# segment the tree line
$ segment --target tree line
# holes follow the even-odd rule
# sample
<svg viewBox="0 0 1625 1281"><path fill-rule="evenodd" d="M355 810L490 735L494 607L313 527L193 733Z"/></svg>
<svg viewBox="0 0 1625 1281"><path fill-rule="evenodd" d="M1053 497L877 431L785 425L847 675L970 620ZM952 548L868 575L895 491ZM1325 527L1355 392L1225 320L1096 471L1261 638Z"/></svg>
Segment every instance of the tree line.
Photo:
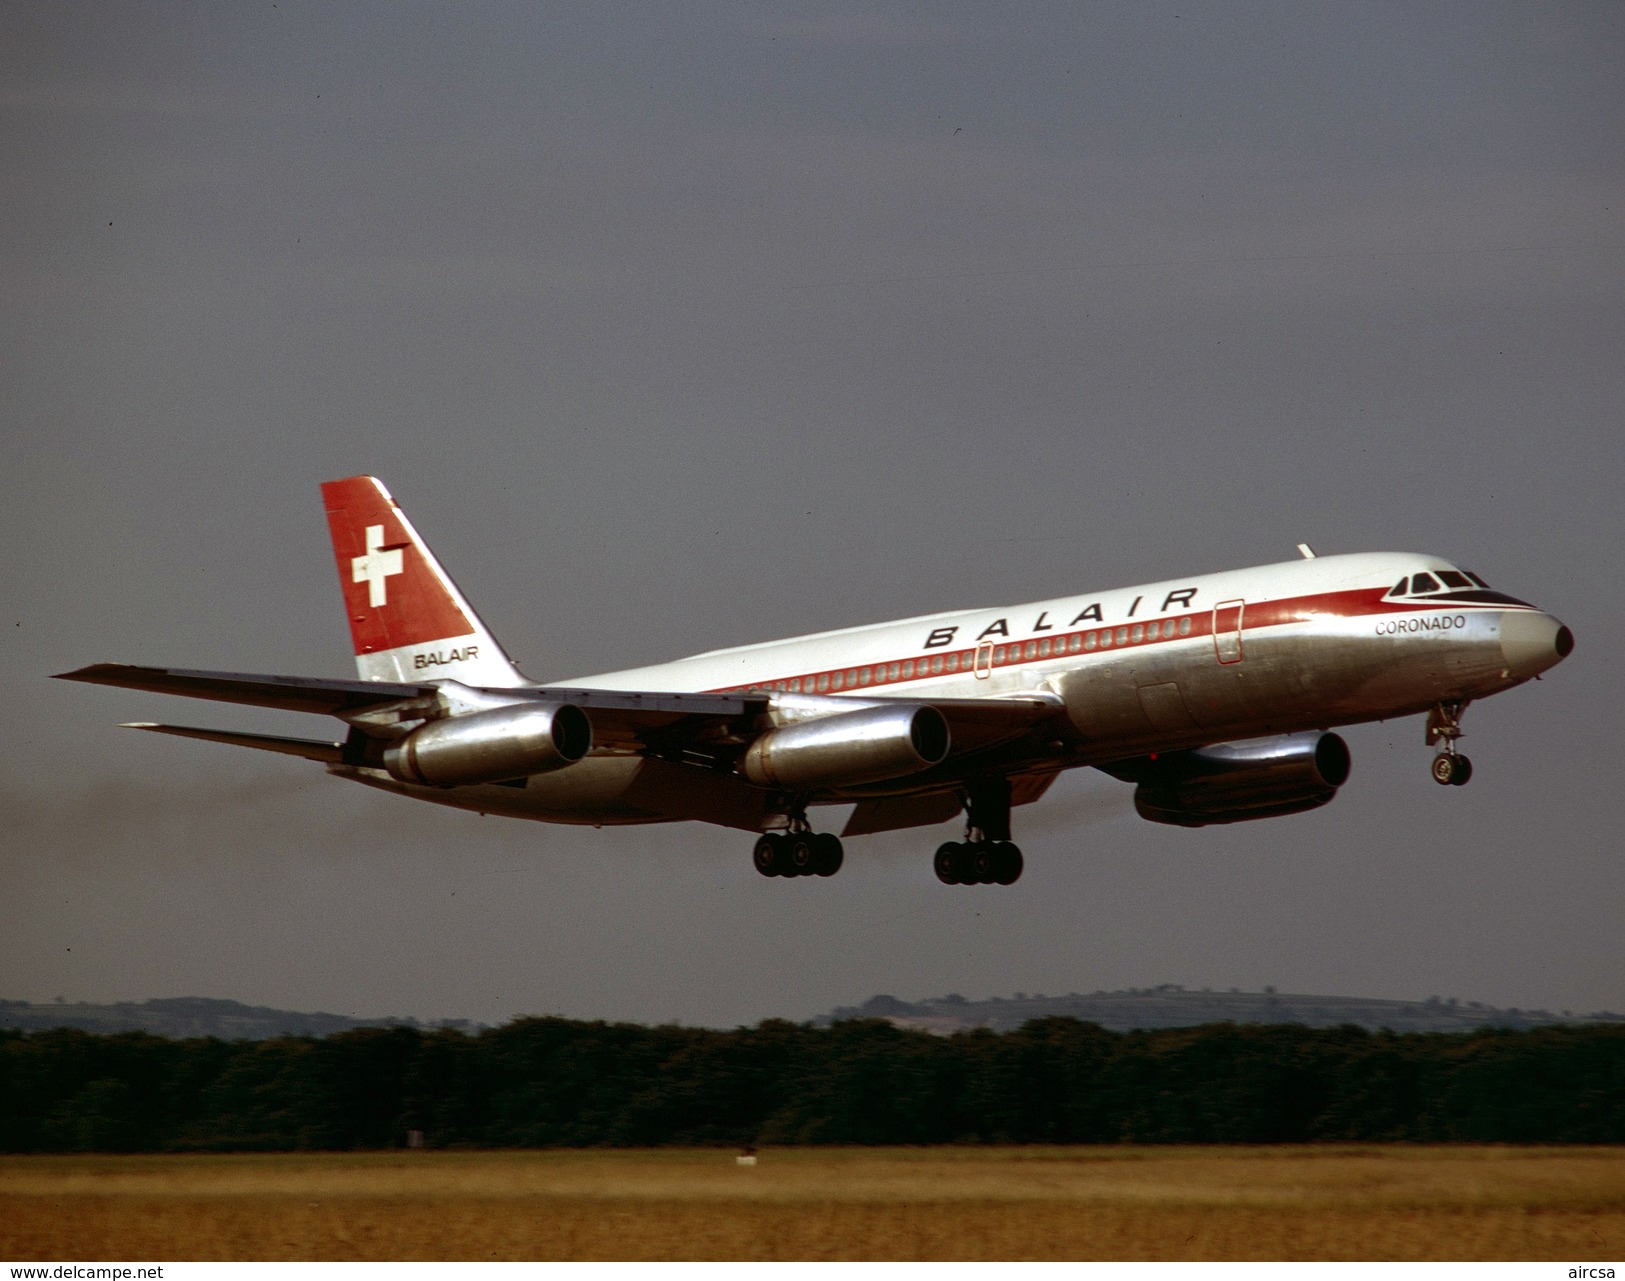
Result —
<svg viewBox="0 0 1625 1281"><path fill-rule="evenodd" d="M332 1035L234 1042L78 1031L0 1032L0 1152L387 1150L420 1130L427 1146L494 1148L769 1144L1477 1142L1625 1143L1625 1027L1607 1026L1398 1035L1350 1026L1230 1025L1119 1034L1070 1018L1042 1018L1006 1034L977 1030L942 1037L864 1019L817 1027L774 1021L731 1031L527 1018L473 1034L454 1029L366 1028Z"/></svg>

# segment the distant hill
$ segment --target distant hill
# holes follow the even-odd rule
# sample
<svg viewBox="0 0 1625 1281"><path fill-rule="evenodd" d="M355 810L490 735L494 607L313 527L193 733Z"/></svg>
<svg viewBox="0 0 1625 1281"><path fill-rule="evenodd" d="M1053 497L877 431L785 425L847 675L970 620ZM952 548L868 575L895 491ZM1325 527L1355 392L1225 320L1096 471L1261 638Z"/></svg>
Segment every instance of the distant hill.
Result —
<svg viewBox="0 0 1625 1281"><path fill-rule="evenodd" d="M856 1018L882 1018L898 1026L945 1034L980 1027L1002 1032L1015 1030L1031 1019L1059 1016L1076 1018L1115 1031L1147 1030L1229 1022L1241 1024L1302 1024L1313 1028L1353 1024L1372 1031L1387 1029L1397 1032L1452 1032L1488 1027L1522 1029L1566 1023L1625 1022L1625 1016L1604 1011L1582 1016L1541 1010L1499 1009L1478 1003L1433 997L1421 1002L1381 999L1238 991L1189 990L1169 983L1156 988L1057 996L1017 993L1014 997L972 1001L956 994L907 1002L889 995L877 995L860 1006L838 1008L814 1022L821 1024Z"/></svg>
<svg viewBox="0 0 1625 1281"><path fill-rule="evenodd" d="M840 1007L810 1022L819 1026L850 1019L882 1018L898 1026L944 1034L981 1027L1000 1032L1013 1031L1030 1020L1054 1016L1073 1017L1117 1032L1198 1026L1211 1023L1266 1024L1296 1023L1316 1028L1352 1024L1374 1031L1448 1032L1490 1027L1520 1030L1557 1024L1625 1022L1625 1016L1604 1011L1583 1015L1536 1010L1504 1009L1454 999L1414 1001L1237 991L1187 990L1169 983L1155 988L1058 996L1018 993L1014 997L972 1001L956 994L910 1001L878 994L859 1006ZM66 1027L99 1033L143 1031L170 1038L215 1037L226 1040L259 1040L288 1035L321 1037L361 1027L451 1028L473 1034L483 1026L467 1020L443 1020L429 1025L409 1017L359 1018L323 1012L307 1013L246 1005L233 1000L185 997L107 1004L0 1000L0 1029L38 1030Z"/></svg>
<svg viewBox="0 0 1625 1281"><path fill-rule="evenodd" d="M110 1004L68 1003L33 1004L25 1001L0 1000L0 1028L31 1030L66 1027L101 1033L144 1031L171 1038L214 1037L229 1040L267 1039L285 1035L323 1036L360 1027L387 1026L425 1027L415 1019L399 1017L357 1018L327 1013L303 1013L246 1005L233 1000L185 997ZM477 1027L465 1020L450 1020L433 1025L472 1031Z"/></svg>

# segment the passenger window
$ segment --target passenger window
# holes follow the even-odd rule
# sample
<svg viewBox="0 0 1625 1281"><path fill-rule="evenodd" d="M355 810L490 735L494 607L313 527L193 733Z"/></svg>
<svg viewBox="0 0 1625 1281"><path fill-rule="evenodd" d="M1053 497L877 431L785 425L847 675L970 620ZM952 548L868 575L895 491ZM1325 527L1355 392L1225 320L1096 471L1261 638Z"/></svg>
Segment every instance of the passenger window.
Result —
<svg viewBox="0 0 1625 1281"><path fill-rule="evenodd" d="M944 666L944 659L942 655L937 655L932 658L931 663L931 674L938 675L942 674Z"/></svg>
<svg viewBox="0 0 1625 1281"><path fill-rule="evenodd" d="M1438 576L1447 587L1458 589L1468 589L1471 585L1469 581L1463 574L1456 571L1440 570Z"/></svg>
<svg viewBox="0 0 1625 1281"><path fill-rule="evenodd" d="M950 673L957 672L959 667L959 655L957 652L948 655L946 659L946 670Z"/></svg>
<svg viewBox="0 0 1625 1281"><path fill-rule="evenodd" d="M1129 636L1129 631L1127 627L1119 627L1116 631L1116 644L1121 645L1127 643Z"/></svg>
<svg viewBox="0 0 1625 1281"><path fill-rule="evenodd" d="M830 680L830 687L832 691L839 692L843 687L843 675L839 672L835 672Z"/></svg>
<svg viewBox="0 0 1625 1281"><path fill-rule="evenodd" d="M828 674L818 676L816 688L818 693L825 693L829 691L830 682L830 678Z"/></svg>
<svg viewBox="0 0 1625 1281"><path fill-rule="evenodd" d="M1189 616L1184 616L1179 620L1178 631L1181 636L1185 636L1190 634L1192 629L1192 624Z"/></svg>
<svg viewBox="0 0 1625 1281"><path fill-rule="evenodd" d="M1102 648L1111 647L1113 640L1113 634L1109 628L1100 632L1100 644Z"/></svg>
<svg viewBox="0 0 1625 1281"><path fill-rule="evenodd" d="M789 692L800 692L801 684L800 678L794 678L789 681Z"/></svg>
<svg viewBox="0 0 1625 1281"><path fill-rule="evenodd" d="M1039 643L1038 652L1038 657L1049 657L1051 650L1051 644L1050 640L1046 638Z"/></svg>
<svg viewBox="0 0 1625 1281"><path fill-rule="evenodd" d="M1143 638L1145 633L1143 625L1139 624L1135 624L1132 629L1130 635L1131 642L1139 643Z"/></svg>
<svg viewBox="0 0 1625 1281"><path fill-rule="evenodd" d="M914 660L905 660L902 665L902 678L906 680L912 678L914 674Z"/></svg>
<svg viewBox="0 0 1625 1281"><path fill-rule="evenodd" d="M894 681L898 680L900 676L900 663L892 662L889 667L887 674L889 680Z"/></svg>
<svg viewBox="0 0 1625 1281"><path fill-rule="evenodd" d="M1096 633L1090 632L1083 637L1083 646L1084 650L1089 651L1095 650L1097 643Z"/></svg>
<svg viewBox="0 0 1625 1281"><path fill-rule="evenodd" d="M999 646L994 650L993 657L993 663L996 665L1003 665L1006 660L1006 650L1004 646Z"/></svg>
<svg viewBox="0 0 1625 1281"><path fill-rule="evenodd" d="M1441 586L1430 574L1420 573L1413 576L1412 581L1412 594L1418 594L1439 591Z"/></svg>
<svg viewBox="0 0 1625 1281"><path fill-rule="evenodd" d="M1069 649L1073 654L1080 652L1083 641L1082 635L1074 633L1069 639Z"/></svg>

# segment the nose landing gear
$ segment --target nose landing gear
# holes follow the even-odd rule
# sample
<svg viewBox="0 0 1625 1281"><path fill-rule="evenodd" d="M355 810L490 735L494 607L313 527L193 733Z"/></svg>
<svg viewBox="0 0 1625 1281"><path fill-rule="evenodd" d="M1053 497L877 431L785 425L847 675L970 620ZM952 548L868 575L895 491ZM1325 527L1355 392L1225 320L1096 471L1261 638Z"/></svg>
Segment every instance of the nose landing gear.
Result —
<svg viewBox="0 0 1625 1281"><path fill-rule="evenodd" d="M1472 777L1472 762L1457 751L1456 740L1463 735L1460 722L1467 703L1460 701L1437 703L1428 715L1426 740L1429 745L1438 745L1439 750L1432 763L1431 773L1434 780L1441 785L1463 786Z"/></svg>

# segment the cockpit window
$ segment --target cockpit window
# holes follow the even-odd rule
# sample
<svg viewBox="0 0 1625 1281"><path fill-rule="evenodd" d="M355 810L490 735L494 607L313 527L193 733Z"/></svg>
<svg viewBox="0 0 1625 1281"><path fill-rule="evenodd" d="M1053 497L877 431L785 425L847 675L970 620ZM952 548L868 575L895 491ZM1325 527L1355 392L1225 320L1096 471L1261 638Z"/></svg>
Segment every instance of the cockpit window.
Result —
<svg viewBox="0 0 1625 1281"><path fill-rule="evenodd" d="M1460 572L1448 570L1440 570L1437 575L1447 587L1455 589L1469 589L1471 584L1467 577Z"/></svg>
<svg viewBox="0 0 1625 1281"><path fill-rule="evenodd" d="M1404 596L1407 592L1410 580L1408 576L1401 579L1389 594L1393 596Z"/></svg>
<svg viewBox="0 0 1625 1281"><path fill-rule="evenodd" d="M1463 571L1470 580L1479 587L1489 591L1489 585L1480 577L1471 571Z"/></svg>
<svg viewBox="0 0 1625 1281"><path fill-rule="evenodd" d="M1413 576L1412 585L1412 594L1419 594L1427 592L1434 592L1440 590L1440 584L1430 574L1420 573Z"/></svg>

